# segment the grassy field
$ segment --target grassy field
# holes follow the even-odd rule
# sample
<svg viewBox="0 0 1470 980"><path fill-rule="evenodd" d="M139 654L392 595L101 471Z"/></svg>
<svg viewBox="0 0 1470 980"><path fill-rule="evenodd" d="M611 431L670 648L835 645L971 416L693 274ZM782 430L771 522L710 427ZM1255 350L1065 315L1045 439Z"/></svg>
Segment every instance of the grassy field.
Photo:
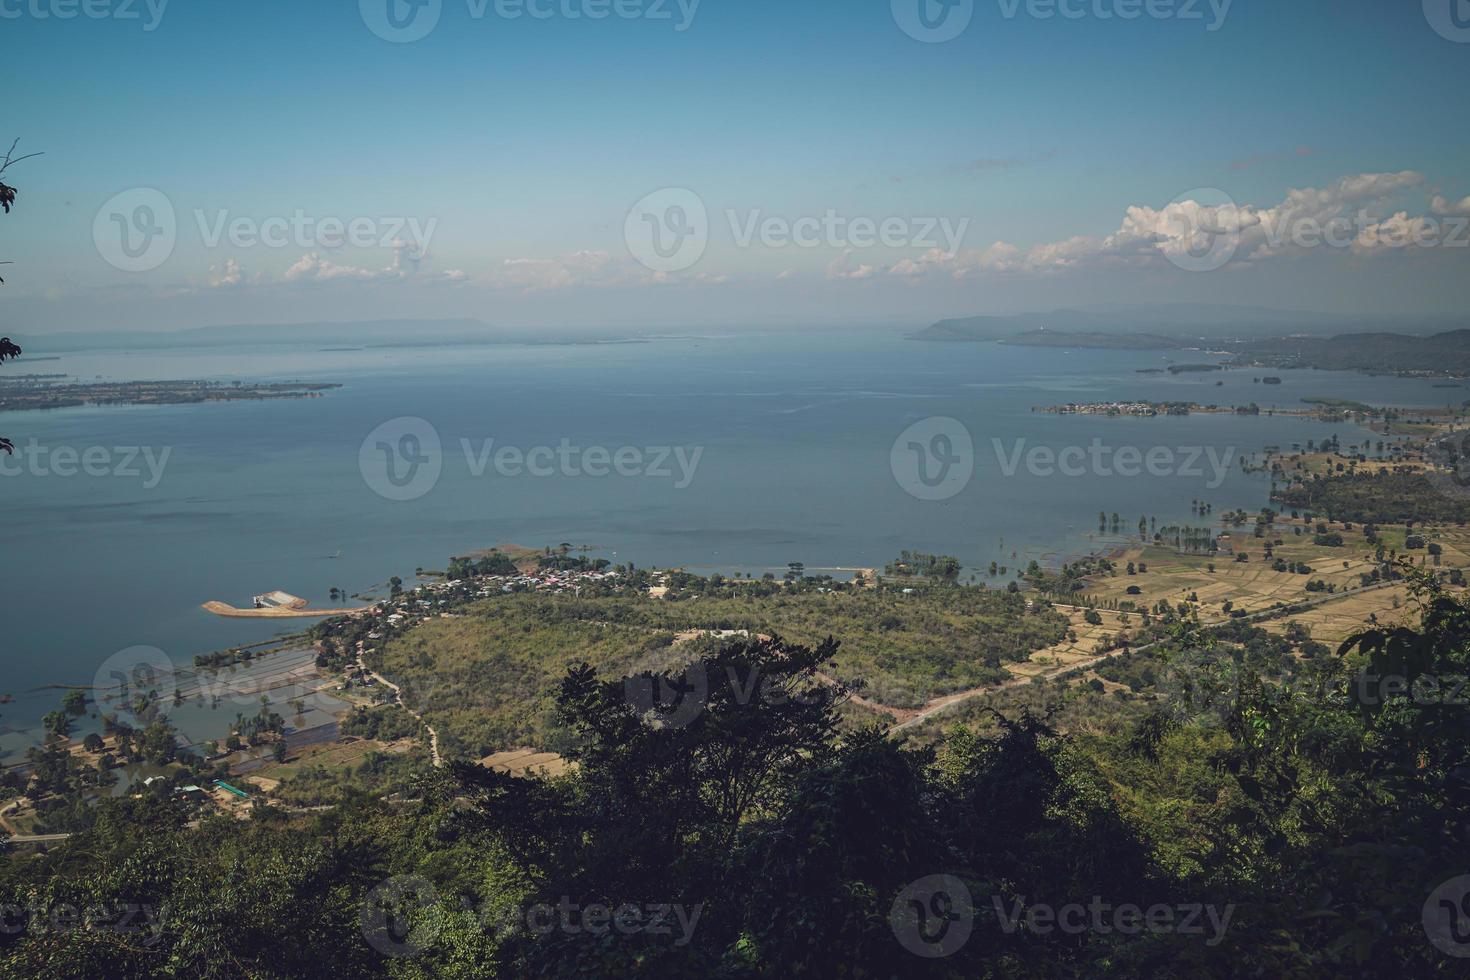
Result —
<svg viewBox="0 0 1470 980"><path fill-rule="evenodd" d="M554 697L567 668L585 660L613 679L643 670L664 670L690 657L703 641L675 646L678 632L715 629L775 633L792 642L815 646L831 635L842 642L833 674L845 682L864 681L868 695L885 705L919 706L936 696L1006 679L1005 665L1062 640L1068 626L1065 616L1041 608L1029 609L1023 596L971 588L921 586L909 595L895 589L823 593L809 590L754 597L736 589L673 601L636 596L584 599L526 594L486 600L457 618L430 620L373 655L384 674L405 687L407 701L440 733L443 749L450 757L481 758L515 745L556 751Z"/></svg>
<svg viewBox="0 0 1470 980"><path fill-rule="evenodd" d="M257 787L288 803L307 805L336 802L346 790L355 789L381 796L404 790L413 771L428 767L428 752L419 739L407 738L389 742L361 738L319 743L293 751L284 762L269 764L237 779L242 788Z"/></svg>
<svg viewBox="0 0 1470 980"><path fill-rule="evenodd" d="M441 751L454 758L481 758L507 746L530 745L546 748L545 733L554 726L554 696L567 668L585 660L616 678L659 663L673 640L643 628L574 620L545 619L526 614L527 598L517 596L482 604L471 616L427 621L407 635L388 644L380 655L382 672L404 688L405 698L441 736Z"/></svg>
<svg viewBox="0 0 1470 980"><path fill-rule="evenodd" d="M1415 455L1404 458L1349 460L1336 453L1294 453L1279 455L1276 459L1288 476L1324 476L1339 475L1350 472L1363 473L1394 472L1425 472L1431 468L1423 459Z"/></svg>
<svg viewBox="0 0 1470 980"><path fill-rule="evenodd" d="M372 752L399 754L410 752L415 744L412 739L404 739L389 744L367 739L357 739L349 741L326 742L306 747L294 753L284 762L258 770L257 776L279 782L286 781L306 771L321 768L331 771L339 771L356 767Z"/></svg>

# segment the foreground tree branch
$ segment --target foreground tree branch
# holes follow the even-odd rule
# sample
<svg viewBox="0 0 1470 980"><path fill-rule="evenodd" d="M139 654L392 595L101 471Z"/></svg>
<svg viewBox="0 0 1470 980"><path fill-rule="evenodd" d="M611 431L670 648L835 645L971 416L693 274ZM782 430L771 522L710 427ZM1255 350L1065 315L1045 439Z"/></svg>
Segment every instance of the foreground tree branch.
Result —
<svg viewBox="0 0 1470 980"><path fill-rule="evenodd" d="M0 176L14 164L42 154L34 153L19 157L13 156L18 142L18 137L12 143L0 164ZM18 191L13 187L0 180L0 205L6 214L10 213ZM7 338L0 338L0 364L17 357L22 353L21 349ZM8 439L0 436L0 450L9 455L13 454L13 443ZM4 279L0 277L0 284L4 284ZM7 261L0 264L12 264Z"/></svg>

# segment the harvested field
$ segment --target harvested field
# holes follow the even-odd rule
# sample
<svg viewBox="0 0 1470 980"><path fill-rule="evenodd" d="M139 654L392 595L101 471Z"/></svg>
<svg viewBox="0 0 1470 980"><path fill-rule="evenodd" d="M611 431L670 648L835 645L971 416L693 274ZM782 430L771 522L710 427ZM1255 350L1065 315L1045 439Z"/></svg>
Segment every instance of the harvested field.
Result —
<svg viewBox="0 0 1470 980"><path fill-rule="evenodd" d="M1418 613L1403 584L1395 585L1344 597L1301 613L1259 624L1273 633L1283 633L1290 623L1300 623L1308 628L1313 639L1335 648L1354 632L1373 625L1369 620L1370 615L1376 616L1378 626L1412 625L1417 622Z"/></svg>
<svg viewBox="0 0 1470 980"><path fill-rule="evenodd" d="M493 754L481 760L479 765L515 776L523 776L529 774L548 776L557 776L566 771L571 764L554 752L538 752L532 749L516 749Z"/></svg>
<svg viewBox="0 0 1470 980"><path fill-rule="evenodd" d="M1026 661L1004 665L1009 672L1019 677L1032 677L1095 658L1101 653L1099 641L1104 635L1115 636L1137 626L1140 620L1138 615L1103 609L1095 610L1103 622L1099 625L1088 624L1084 618L1087 611L1084 607L1056 604L1057 610L1068 616L1077 638L1076 642L1067 640L1034 652Z"/></svg>
<svg viewBox="0 0 1470 980"><path fill-rule="evenodd" d="M1267 536L1256 538L1253 524L1230 528L1221 539L1221 551L1215 555L1182 555L1169 548L1152 545L1134 547L1116 559L1120 571L1117 575L1095 576L1084 591L1088 600L1102 603L1131 602L1141 610L1163 600L1174 604L1196 598L1203 622L1219 622L1228 616L1224 603L1253 614L1277 605L1321 598L1326 593L1306 591L1307 582L1319 580L1341 591L1360 587L1360 576L1375 569L1373 549L1364 539L1361 524L1350 528L1333 521L1328 530L1343 537L1341 547L1314 544L1316 524L1280 517ZM1419 527L1414 531L1442 547L1441 567L1470 566L1470 530L1456 527ZM1427 558L1425 550L1404 551L1405 527L1380 525L1379 536L1385 546L1417 561ZM1272 569L1276 558L1291 564L1305 563L1311 570L1309 574ZM1147 571L1128 576L1122 572L1130 562L1147 566ZM1265 558L1266 543L1278 539L1272 561ZM1247 561L1235 561L1237 552L1247 554ZM1128 595L1129 586L1139 588L1139 594Z"/></svg>

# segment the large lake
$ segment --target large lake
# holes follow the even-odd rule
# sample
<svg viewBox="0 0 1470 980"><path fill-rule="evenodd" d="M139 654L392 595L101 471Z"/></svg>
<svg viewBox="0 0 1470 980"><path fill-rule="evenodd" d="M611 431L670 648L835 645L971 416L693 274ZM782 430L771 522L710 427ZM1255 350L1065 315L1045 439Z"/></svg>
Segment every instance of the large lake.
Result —
<svg viewBox="0 0 1470 980"><path fill-rule="evenodd" d="M1427 382L1308 371L1157 375L1136 372L1166 363L1158 352L1077 351L909 341L895 332L792 331L663 338L644 343L570 346L467 346L323 351L310 344L298 348L67 353L60 360L6 365L5 371L137 379L213 378L324 381L345 386L316 399L161 407L96 407L0 415L0 430L22 446L104 448L115 463L139 445L169 456L156 486L139 458L136 476L40 475L29 466L0 477L0 510L4 515L2 692L20 694L45 683L89 684L102 661L123 648L147 644L187 663L194 654L277 635L282 622L219 619L199 608L206 599L247 606L253 594L279 588L326 606L333 585L353 593L378 588L391 576L444 567L448 556L497 543L593 545L614 562L760 572L801 560L808 568L880 566L906 548L957 555L972 568L1051 560L1098 546L1097 514L1118 511L1130 530L1144 514L1164 524L1189 521L1191 500L1210 500L1216 512L1266 505L1269 481L1240 471L1239 455L1338 434L1346 444L1364 435L1353 426L1277 417L1100 418L1033 413L1033 405L1126 398L1299 406L1301 397L1333 395L1381 404L1422 405L1464 401L1467 389L1435 388ZM1006 471L994 449L1086 447L1096 438L1108 449L1171 447L1182 464L1191 446L1237 457L1219 486L1206 456L1184 474L1163 477ZM898 484L889 458L900 432L933 415L959 419L974 437L974 478L948 500L921 500ZM386 420L410 416L430 422L443 447L442 472L430 491L409 501L388 499L365 481L359 455L368 434ZM703 450L687 487L675 457L665 463L671 476L569 475L554 463L550 477L497 472L495 450L561 446L654 449ZM391 428L382 442L421 455L425 449ZM1254 382L1263 373L1282 375L1280 387ZM18 723L26 698L1 714Z"/></svg>

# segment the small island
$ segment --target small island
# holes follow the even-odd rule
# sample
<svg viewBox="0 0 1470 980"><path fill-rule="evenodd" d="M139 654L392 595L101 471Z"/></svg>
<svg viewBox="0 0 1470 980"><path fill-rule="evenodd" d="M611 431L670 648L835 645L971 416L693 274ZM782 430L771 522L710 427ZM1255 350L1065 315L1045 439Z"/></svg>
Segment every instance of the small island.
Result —
<svg viewBox="0 0 1470 980"><path fill-rule="evenodd" d="M1175 416L1185 416L1193 414L1218 414L1257 415L1262 414L1262 408L1254 403L1244 406L1205 405L1191 402L1109 401L1084 403L1070 403L1036 408L1032 410L1053 414L1074 415L1153 417L1162 415ZM1268 410L1266 414L1299 415L1316 414L1303 410Z"/></svg>
<svg viewBox="0 0 1470 980"><path fill-rule="evenodd" d="M64 375L37 375L11 378L0 382L0 412L75 407L86 405L165 405L254 400L320 397L322 392L338 388L341 384L285 382L281 383L221 382L200 380L63 382Z"/></svg>

